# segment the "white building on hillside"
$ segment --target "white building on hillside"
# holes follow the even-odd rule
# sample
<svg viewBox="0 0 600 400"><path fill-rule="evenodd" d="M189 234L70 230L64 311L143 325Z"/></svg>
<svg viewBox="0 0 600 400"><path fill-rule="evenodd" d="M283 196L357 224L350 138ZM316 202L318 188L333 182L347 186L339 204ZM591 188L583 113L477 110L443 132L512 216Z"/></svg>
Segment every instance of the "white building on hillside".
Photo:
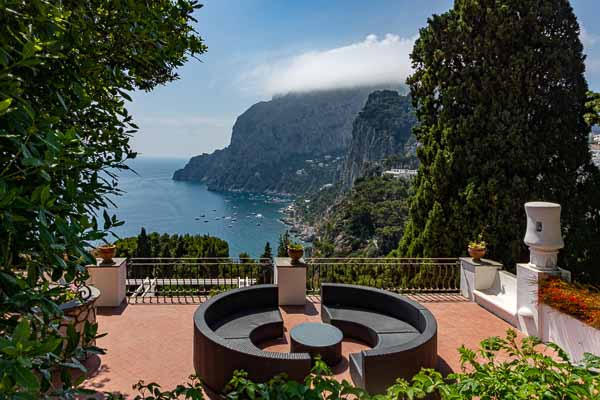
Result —
<svg viewBox="0 0 600 400"><path fill-rule="evenodd" d="M417 170L411 169L406 169L402 168L404 169L392 169L384 171L383 174L385 176L391 176L395 178L411 178L417 175Z"/></svg>

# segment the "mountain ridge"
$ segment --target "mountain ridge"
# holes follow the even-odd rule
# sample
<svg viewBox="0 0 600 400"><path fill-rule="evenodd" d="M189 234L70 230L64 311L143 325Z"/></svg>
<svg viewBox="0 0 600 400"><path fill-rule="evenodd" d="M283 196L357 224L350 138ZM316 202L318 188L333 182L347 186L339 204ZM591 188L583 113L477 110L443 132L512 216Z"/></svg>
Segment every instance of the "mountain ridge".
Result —
<svg viewBox="0 0 600 400"><path fill-rule="evenodd" d="M231 142L226 148L192 157L183 169L175 171L172 179L203 182L212 190L297 194L317 190L324 185L338 181L342 168L342 160L346 153L352 139L352 123L363 107L370 93L383 87L362 87L358 88L302 93L293 93L277 96L268 101L261 101L251 106L237 118L232 130Z"/></svg>

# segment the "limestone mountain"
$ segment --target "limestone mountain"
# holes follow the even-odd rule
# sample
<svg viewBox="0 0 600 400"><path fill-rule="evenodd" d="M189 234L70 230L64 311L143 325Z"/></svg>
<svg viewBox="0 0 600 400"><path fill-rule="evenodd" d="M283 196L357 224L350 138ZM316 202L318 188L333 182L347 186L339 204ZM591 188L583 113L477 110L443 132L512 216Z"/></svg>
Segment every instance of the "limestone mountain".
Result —
<svg viewBox="0 0 600 400"><path fill-rule="evenodd" d="M173 179L205 182L210 189L236 191L289 193L296 194L317 190L323 185L335 182L338 177L352 137L352 123L364 105L368 96L375 88L355 88L349 89L291 94L275 97L271 100L257 103L238 117L233 127L231 142L225 149L193 157L184 168L175 172Z"/></svg>
<svg viewBox="0 0 600 400"><path fill-rule="evenodd" d="M400 95L397 91L387 90L380 90L370 94L364 107L353 122L352 138L341 176L341 186L347 189L359 178L368 174L369 169L381 166L384 161L391 161L391 166L403 166L393 164L402 164L413 167L416 162L415 152L416 148L416 142L411 129L417 123L410 97Z"/></svg>

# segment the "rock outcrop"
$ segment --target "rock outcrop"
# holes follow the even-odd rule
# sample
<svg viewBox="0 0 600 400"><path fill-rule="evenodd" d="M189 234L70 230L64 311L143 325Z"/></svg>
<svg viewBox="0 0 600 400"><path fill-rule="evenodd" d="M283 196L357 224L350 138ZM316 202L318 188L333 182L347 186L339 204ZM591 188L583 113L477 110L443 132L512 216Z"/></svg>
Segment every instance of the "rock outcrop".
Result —
<svg viewBox="0 0 600 400"><path fill-rule="evenodd" d="M370 169L376 166L380 166L383 161L391 157L398 159L396 162L409 159L415 155L416 143L411 130L416 123L416 119L410 97L400 95L397 91L387 90L380 90L370 94L365 105L354 121L353 125L351 142L341 175L342 186L348 190L358 178L366 175Z"/></svg>
<svg viewBox="0 0 600 400"><path fill-rule="evenodd" d="M352 138L352 122L363 107L368 96L375 88L357 88L351 89L295 94L275 97L270 101L256 103L236 119L232 134L231 143L225 149L193 157L184 168L175 172L173 179L205 182L210 189L219 190L300 194L319 189L323 185L335 182L341 171L342 164Z"/></svg>

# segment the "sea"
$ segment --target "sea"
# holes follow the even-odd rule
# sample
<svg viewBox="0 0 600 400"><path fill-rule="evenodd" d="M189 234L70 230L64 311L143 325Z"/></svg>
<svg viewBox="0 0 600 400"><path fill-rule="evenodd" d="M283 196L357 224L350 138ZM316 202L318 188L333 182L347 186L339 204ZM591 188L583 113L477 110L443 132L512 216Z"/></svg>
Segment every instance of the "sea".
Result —
<svg viewBox="0 0 600 400"><path fill-rule="evenodd" d="M189 159L177 158L138 157L128 163L132 170L119 172L119 188L124 191L122 195L110 198L118 206L109 211L126 223L114 229L114 233L120 237L137 236L143 226L148 233L155 232L173 234L206 234L220 238L229 243L230 256L236 257L244 251L254 257L260 257L267 241L276 252L279 236L286 231L286 226L279 220L283 215L280 211L289 204L292 199L284 197L259 194L210 191L202 183L176 181L172 180L173 171L183 167Z"/></svg>

